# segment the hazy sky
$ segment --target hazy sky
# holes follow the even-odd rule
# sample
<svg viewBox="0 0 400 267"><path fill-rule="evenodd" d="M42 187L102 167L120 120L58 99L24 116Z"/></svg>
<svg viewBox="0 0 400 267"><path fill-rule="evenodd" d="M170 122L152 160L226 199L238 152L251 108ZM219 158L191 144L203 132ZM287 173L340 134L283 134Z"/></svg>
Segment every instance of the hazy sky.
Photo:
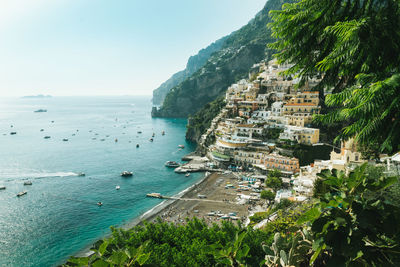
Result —
<svg viewBox="0 0 400 267"><path fill-rule="evenodd" d="M105 0L0 0L0 96L17 96L39 94L64 95L148 95L174 73L184 68L188 58L214 41L246 24L264 5L267 0Z"/></svg>

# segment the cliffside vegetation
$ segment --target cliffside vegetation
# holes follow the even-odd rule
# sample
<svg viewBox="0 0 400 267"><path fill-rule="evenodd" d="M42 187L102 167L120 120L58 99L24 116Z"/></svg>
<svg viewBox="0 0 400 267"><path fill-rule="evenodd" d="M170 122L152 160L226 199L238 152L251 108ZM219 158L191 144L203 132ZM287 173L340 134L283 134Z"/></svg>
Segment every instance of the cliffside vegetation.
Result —
<svg viewBox="0 0 400 267"><path fill-rule="evenodd" d="M215 100L207 104L200 110L194 115L189 117L186 134L186 139L187 139L193 142L197 142L201 136L210 126L212 119L214 119L225 105L224 97L220 97Z"/></svg>
<svg viewBox="0 0 400 267"><path fill-rule="evenodd" d="M172 88L168 94L159 110L153 110L152 115L158 117L186 117L194 114L206 104L214 100L225 92L228 86L242 78L247 77L250 67L263 59L270 57L273 51L265 46L274 40L271 36L271 31L266 26L270 19L268 13L270 10L279 9L283 2L288 2L281 0L269 0L261 12L245 26L228 36L223 45L220 51L215 52L202 67L191 76L178 85Z"/></svg>

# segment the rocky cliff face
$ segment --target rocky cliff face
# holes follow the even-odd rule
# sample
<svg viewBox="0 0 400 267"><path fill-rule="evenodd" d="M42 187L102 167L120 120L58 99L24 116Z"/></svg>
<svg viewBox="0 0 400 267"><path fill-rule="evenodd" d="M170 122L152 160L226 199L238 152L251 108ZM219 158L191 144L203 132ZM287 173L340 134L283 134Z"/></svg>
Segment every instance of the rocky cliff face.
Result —
<svg viewBox="0 0 400 267"><path fill-rule="evenodd" d="M153 91L153 98L152 100L154 105L160 105L164 102L165 97L171 89L179 84L189 77L204 65L213 53L219 51L222 47L227 38L227 36L218 40L207 47L199 51L197 55L190 57L188 61L185 69L172 75L168 80L161 84L158 88Z"/></svg>

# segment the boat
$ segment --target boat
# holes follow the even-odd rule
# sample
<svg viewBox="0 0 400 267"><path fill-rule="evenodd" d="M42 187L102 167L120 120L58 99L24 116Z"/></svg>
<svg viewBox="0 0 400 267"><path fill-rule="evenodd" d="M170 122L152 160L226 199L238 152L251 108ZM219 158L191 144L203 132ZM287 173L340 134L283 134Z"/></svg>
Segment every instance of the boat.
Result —
<svg viewBox="0 0 400 267"><path fill-rule="evenodd" d="M17 132L10 132L10 135L14 135L18 133Z"/></svg>
<svg viewBox="0 0 400 267"><path fill-rule="evenodd" d="M175 168L180 166L180 164L175 161L167 161L165 164L166 167L173 167Z"/></svg>
<svg viewBox="0 0 400 267"><path fill-rule="evenodd" d="M45 130L44 129L40 129L41 132Z"/></svg>
<svg viewBox="0 0 400 267"><path fill-rule="evenodd" d="M45 136L44 139L48 139L52 137L50 136Z"/></svg>
<svg viewBox="0 0 400 267"><path fill-rule="evenodd" d="M80 172L76 175L79 176L85 176L85 173L84 172Z"/></svg>
<svg viewBox="0 0 400 267"><path fill-rule="evenodd" d="M28 193L26 192L28 191L21 191L23 192L19 192L17 195L17 197L20 197Z"/></svg>
<svg viewBox="0 0 400 267"><path fill-rule="evenodd" d="M152 142L153 142L153 138L150 138L149 141Z"/></svg>
<svg viewBox="0 0 400 267"><path fill-rule="evenodd" d="M97 202L98 207L99 206L102 206L104 204L101 202Z"/></svg>
<svg viewBox="0 0 400 267"><path fill-rule="evenodd" d="M122 177L129 177L133 176L133 173L128 171L123 171L121 174Z"/></svg>
<svg viewBox="0 0 400 267"><path fill-rule="evenodd" d="M186 173L185 176L185 177L189 177L190 175L190 173Z"/></svg>
<svg viewBox="0 0 400 267"><path fill-rule="evenodd" d="M25 181L23 185L32 185L32 182L30 181Z"/></svg>
<svg viewBox="0 0 400 267"><path fill-rule="evenodd" d="M145 195L148 197L161 198L162 198L162 195L159 193L150 193Z"/></svg>
<svg viewBox="0 0 400 267"><path fill-rule="evenodd" d="M47 110L45 109L39 109L37 110L33 111L35 112L47 112Z"/></svg>
<svg viewBox="0 0 400 267"><path fill-rule="evenodd" d="M165 131L163 130L161 134L164 135L165 135Z"/></svg>
<svg viewBox="0 0 400 267"><path fill-rule="evenodd" d="M116 190L119 190L120 188L120 186L118 184L116 187Z"/></svg>
<svg viewBox="0 0 400 267"><path fill-rule="evenodd" d="M118 142L118 139L116 137L115 142Z"/></svg>
<svg viewBox="0 0 400 267"><path fill-rule="evenodd" d="M153 132L152 137L155 137L155 133L154 134Z"/></svg>
<svg viewBox="0 0 400 267"><path fill-rule="evenodd" d="M181 144L182 145L178 145L179 148L184 148L185 146Z"/></svg>
<svg viewBox="0 0 400 267"><path fill-rule="evenodd" d="M6 188L6 186L0 186L0 190L5 190Z"/></svg>
<svg viewBox="0 0 400 267"><path fill-rule="evenodd" d="M137 131L138 134L141 134L143 132L141 131Z"/></svg>
<svg viewBox="0 0 400 267"><path fill-rule="evenodd" d="M139 148L139 144L136 144L136 148Z"/></svg>
<svg viewBox="0 0 400 267"><path fill-rule="evenodd" d="M67 138L63 138L65 139L63 139L61 140L65 142L69 140Z"/></svg>

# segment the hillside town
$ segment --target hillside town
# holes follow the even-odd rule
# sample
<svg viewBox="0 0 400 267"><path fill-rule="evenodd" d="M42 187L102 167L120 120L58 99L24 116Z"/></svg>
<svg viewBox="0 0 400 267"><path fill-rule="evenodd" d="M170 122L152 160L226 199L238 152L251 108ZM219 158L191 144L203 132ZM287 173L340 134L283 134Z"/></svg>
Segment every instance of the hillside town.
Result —
<svg viewBox="0 0 400 267"><path fill-rule="evenodd" d="M325 169L335 169L347 171L364 162L353 140L341 143L341 147L320 143L320 129L312 127L312 116L319 113L321 109L319 92L313 89L319 80L310 80L300 87L298 79L279 74L292 66L285 64L278 64L276 60L258 63L253 67L248 80L243 79L229 87L226 92L225 99L226 105L212 121L211 126L201 137L199 146L216 167L246 173L248 177L244 178L254 177L253 181L263 182L267 179L269 171L278 170L287 189L277 191L275 200L279 202L281 198L287 198L291 200L303 200L312 195L313 185L318 173ZM317 159L309 165L301 166L299 159L290 154L290 150L282 148L282 144L292 145L299 144L306 146L329 146L333 149L330 154L330 158L325 160Z"/></svg>

